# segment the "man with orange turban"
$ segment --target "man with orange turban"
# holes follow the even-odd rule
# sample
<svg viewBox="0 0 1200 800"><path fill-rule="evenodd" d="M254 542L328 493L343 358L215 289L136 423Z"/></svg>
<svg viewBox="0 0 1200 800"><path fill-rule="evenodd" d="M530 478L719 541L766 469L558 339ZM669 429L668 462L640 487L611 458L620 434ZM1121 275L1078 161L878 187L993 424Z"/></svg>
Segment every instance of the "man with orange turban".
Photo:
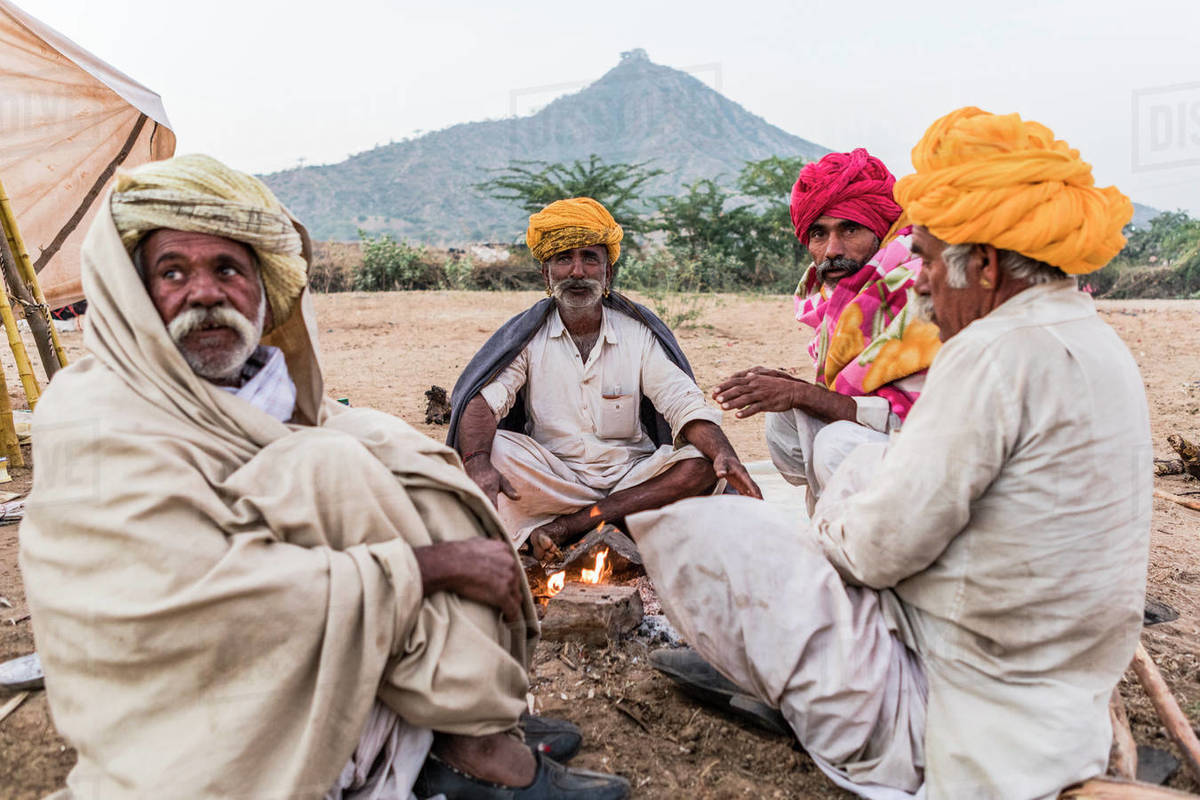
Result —
<svg viewBox="0 0 1200 800"><path fill-rule="evenodd" d="M557 201L530 217L526 243L540 263L548 297L500 327L468 365L453 389L449 444L458 448L468 474L494 500L512 539L519 546L529 539L538 559L549 559L563 546L605 521L621 524L625 515L713 490L725 479L743 494L761 496L719 426L722 413L708 406L672 333L651 311L611 291L623 231L606 209L590 197Z"/></svg>
<svg viewBox="0 0 1200 800"><path fill-rule="evenodd" d="M921 261L911 254L911 226L899 227L900 207L891 196L895 178L879 160L860 147L848 153L831 153L803 167L793 188L790 211L796 235L814 257L796 291L797 320L814 331L808 350L816 370L813 384L778 370L756 367L736 373L717 387L713 395L725 410L736 409L739 418L766 411L766 435L771 458L786 481L806 486L810 513L824 485L845 456L861 443L886 440L889 432L899 428L921 389L924 373L938 347L936 328L912 317L904 308Z"/></svg>
<svg viewBox="0 0 1200 800"><path fill-rule="evenodd" d="M665 608L679 632L727 677L782 712L802 744L832 779L863 797L1022 800L1057 797L1063 787L1104 773L1112 740L1106 703L1134 652L1141 628L1149 537L1152 464L1146 396L1132 356L1074 279L1100 268L1120 250L1132 204L1113 187L1095 187L1089 163L1039 123L965 107L936 121L912 152L916 172L895 184L895 195L914 225L914 248L924 262L915 289L930 308L943 342L905 426L885 445L865 444L848 456L825 489L810 526L800 527L786 512L733 497L684 502L629 518L629 524Z"/></svg>

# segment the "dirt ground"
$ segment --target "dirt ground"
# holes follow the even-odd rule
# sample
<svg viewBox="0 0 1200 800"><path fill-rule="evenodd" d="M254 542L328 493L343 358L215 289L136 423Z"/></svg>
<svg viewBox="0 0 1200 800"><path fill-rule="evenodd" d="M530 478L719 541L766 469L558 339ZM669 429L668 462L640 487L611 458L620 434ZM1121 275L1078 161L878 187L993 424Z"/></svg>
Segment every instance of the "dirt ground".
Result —
<svg viewBox="0 0 1200 800"><path fill-rule="evenodd" d="M750 731L722 715L696 707L646 664L648 644L635 639L606 649L542 644L536 654L533 685L538 711L571 718L585 730L585 747L575 764L626 774L642 798L677 798L685 791L696 797L842 798L850 796L830 784L788 739ZM419 293L321 295L316 298L328 394L399 415L434 438L443 438L444 428L424 424L425 390L435 384L449 389L472 353L500 323L538 299L536 293L423 292ZM1156 456L1167 457L1166 435L1176 432L1194 440L1200 436L1200 377L1195 355L1200 349L1200 301L1100 301L1101 313L1130 347L1141 368L1149 400ZM1180 611L1179 621L1146 629L1143 639L1194 725L1200 720L1200 514L1155 498L1148 594ZM757 364L808 374L805 338L794 330L789 298L727 296L677 301L667 313L702 311L693 326L676 332L705 392L734 370ZM44 693L35 693L0 725L0 796L33 799L58 788L74 761L74 754L53 728ZM17 528L0 526L0 593L13 607L0 606L0 661L32 651L33 636L17 564ZM1139 687L1127 678L1121 684L1139 744L1172 749ZM760 416L743 421L726 418L726 431L745 461L767 458ZM1156 486L1176 494L1200 494L1196 481L1170 477L1156 479ZM81 333L62 335L71 357L83 355ZM1200 786L1179 771L1168 785L1197 792ZM28 470L14 470L16 480L0 489L16 490L28 487ZM7 348L0 348L11 390L17 387Z"/></svg>

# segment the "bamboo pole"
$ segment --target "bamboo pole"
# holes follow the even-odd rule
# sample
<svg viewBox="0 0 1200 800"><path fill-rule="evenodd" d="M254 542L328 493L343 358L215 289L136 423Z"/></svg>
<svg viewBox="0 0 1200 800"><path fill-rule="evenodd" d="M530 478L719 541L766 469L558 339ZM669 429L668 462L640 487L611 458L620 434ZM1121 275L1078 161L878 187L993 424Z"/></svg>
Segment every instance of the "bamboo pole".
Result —
<svg viewBox="0 0 1200 800"><path fill-rule="evenodd" d="M1139 643L1135 652L1131 665L1171 739L1177 744L1184 757L1184 761L1193 777L1200 782L1200 742L1186 717L1172 694L1161 673L1143 645Z"/></svg>
<svg viewBox="0 0 1200 800"><path fill-rule="evenodd" d="M10 202L2 183L0 181L0 222L4 226L7 240L13 255L16 273L12 277L17 286L16 296L26 302L26 315L42 355L47 378L51 378L59 367L68 365L66 355L53 324L51 314L42 292L22 237ZM30 306L38 317L37 323L27 315ZM28 298L21 298L19 289L23 286Z"/></svg>
<svg viewBox="0 0 1200 800"><path fill-rule="evenodd" d="M24 466L24 461L20 446L19 438L15 430L15 424L4 371L0 368L0 438L8 458L9 467Z"/></svg>
<svg viewBox="0 0 1200 800"><path fill-rule="evenodd" d="M0 316L12 351L17 365L20 378L30 409L34 409L40 396L40 390L14 316L7 292L2 282L0 282Z"/></svg>

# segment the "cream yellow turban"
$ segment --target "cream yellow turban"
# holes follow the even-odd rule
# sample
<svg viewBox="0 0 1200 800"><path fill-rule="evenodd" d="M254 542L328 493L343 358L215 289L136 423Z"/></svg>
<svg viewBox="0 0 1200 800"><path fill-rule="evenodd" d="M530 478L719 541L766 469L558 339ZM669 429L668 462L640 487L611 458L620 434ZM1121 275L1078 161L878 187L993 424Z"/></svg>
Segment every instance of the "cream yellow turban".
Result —
<svg viewBox="0 0 1200 800"><path fill-rule="evenodd" d="M1046 127L1034 121L1023 121L1018 114L997 115L966 106L935 121L911 152L916 172L897 181L893 194L913 224L926 227L935 237L952 244L973 243L988 244L1057 266L1068 274L1086 274L1104 267L1125 245L1122 229L1134 213L1129 199L1114 187L1096 188L1090 164Z"/></svg>
<svg viewBox="0 0 1200 800"><path fill-rule="evenodd" d="M623 230L603 205L591 198L582 197L557 201L548 205L539 212L530 217L526 241L531 252L538 261L543 262L555 254L564 250L601 244L607 247L609 264L615 263L620 253L620 242L623 237Z"/></svg>
<svg viewBox="0 0 1200 800"><path fill-rule="evenodd" d="M118 174L111 200L111 213L123 243L131 254L146 234L164 228L221 236L250 246L257 256L266 293L276 325L284 323L307 281L307 265L302 255L302 239L285 208L262 182L204 155L186 155L144 165Z"/></svg>

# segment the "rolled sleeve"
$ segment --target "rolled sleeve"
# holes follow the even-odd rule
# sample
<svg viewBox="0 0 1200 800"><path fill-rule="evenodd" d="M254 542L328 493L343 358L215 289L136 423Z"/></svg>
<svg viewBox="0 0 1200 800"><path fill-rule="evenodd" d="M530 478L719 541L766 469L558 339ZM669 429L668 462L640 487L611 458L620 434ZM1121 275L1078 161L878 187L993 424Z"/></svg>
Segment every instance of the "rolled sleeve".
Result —
<svg viewBox="0 0 1200 800"><path fill-rule="evenodd" d="M480 390L481 395L498 420L502 419L512 408L516 400L517 394L526 383L528 371L528 349L526 348L503 370L497 375L495 379Z"/></svg>
<svg viewBox="0 0 1200 800"><path fill-rule="evenodd" d="M853 399L856 405L856 422L877 432L888 433L893 429L900 427L900 421L898 416L892 413L890 401L883 397L875 396L854 396Z"/></svg>
<svg viewBox="0 0 1200 800"><path fill-rule="evenodd" d="M723 413L718 409L707 405L703 393L695 382L673 362L668 358L657 339L651 339L647 344L642 362L641 379L643 394L650 399L656 409L666 420L671 428L673 438L677 447L687 443L681 441L680 436L683 426L695 420L705 420L720 426Z"/></svg>

